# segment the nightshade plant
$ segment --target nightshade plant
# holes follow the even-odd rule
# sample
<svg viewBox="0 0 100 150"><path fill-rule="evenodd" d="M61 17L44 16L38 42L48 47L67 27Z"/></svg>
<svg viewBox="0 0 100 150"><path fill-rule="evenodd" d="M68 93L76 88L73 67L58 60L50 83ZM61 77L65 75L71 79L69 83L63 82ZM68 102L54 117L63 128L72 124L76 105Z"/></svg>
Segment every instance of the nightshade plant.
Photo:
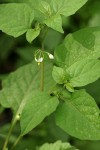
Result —
<svg viewBox="0 0 100 150"><path fill-rule="evenodd" d="M14 113L11 126L7 137L4 143L2 150L8 150L8 145L9 139L16 123L19 119L21 128L21 133L18 138L12 146L11 150L13 149L21 138L30 131L43 121L43 119L49 115L54 112L55 116L56 124L66 132L70 135L83 140L100 140L100 111L93 97L86 92L84 86L93 82L100 78L100 59L99 61L100 54L100 27L94 27L82 29L74 33L67 35L61 45L58 45L54 51L54 58L50 51L45 49L44 40L49 27L59 32L64 33L62 27L62 15L69 16L73 14L87 2L87 0L13 0L6 4L0 4L0 29L3 32L16 38L16 37L20 36L26 32L26 39L30 44L38 35L41 40L41 47L38 48L34 54L33 58L33 62L18 69L9 75L2 83L2 89L0 92L0 103L3 107L12 109ZM76 149L67 143L63 143L60 141L55 142L57 143L51 144L45 144L38 150L50 150L48 149L57 150L70 150L68 149L74 150ZM44 60L47 55L50 59L54 59L49 63Z"/></svg>

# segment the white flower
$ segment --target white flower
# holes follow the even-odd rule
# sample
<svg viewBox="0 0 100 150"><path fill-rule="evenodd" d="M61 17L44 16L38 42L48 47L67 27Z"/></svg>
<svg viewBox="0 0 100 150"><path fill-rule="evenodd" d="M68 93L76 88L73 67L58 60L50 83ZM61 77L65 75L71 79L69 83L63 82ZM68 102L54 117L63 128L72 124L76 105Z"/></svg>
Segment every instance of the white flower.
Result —
<svg viewBox="0 0 100 150"><path fill-rule="evenodd" d="M38 58L38 60L35 56L35 61L39 63L43 62L43 57Z"/></svg>
<svg viewBox="0 0 100 150"><path fill-rule="evenodd" d="M50 59L54 59L54 56L53 55L49 53L48 55Z"/></svg>

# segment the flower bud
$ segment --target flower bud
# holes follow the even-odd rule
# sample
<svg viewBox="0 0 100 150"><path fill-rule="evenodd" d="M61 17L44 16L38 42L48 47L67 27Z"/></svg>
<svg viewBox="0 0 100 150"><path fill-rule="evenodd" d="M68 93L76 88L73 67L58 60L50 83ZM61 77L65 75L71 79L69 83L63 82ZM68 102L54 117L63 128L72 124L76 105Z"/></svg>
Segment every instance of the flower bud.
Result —
<svg viewBox="0 0 100 150"><path fill-rule="evenodd" d="M48 54L50 59L54 59L54 56L52 54Z"/></svg>

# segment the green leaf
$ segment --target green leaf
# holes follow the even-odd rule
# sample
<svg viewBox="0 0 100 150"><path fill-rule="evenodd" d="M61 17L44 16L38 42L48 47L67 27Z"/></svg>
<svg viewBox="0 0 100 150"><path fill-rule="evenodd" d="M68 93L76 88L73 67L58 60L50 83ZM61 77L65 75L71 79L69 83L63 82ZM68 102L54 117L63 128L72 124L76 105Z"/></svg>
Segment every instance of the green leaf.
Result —
<svg viewBox="0 0 100 150"><path fill-rule="evenodd" d="M26 38L29 43L31 43L40 33L40 29L28 29L27 33L26 34Z"/></svg>
<svg viewBox="0 0 100 150"><path fill-rule="evenodd" d="M56 112L56 122L58 126L59 126L65 131L72 136L76 137L83 140L100 140L100 111L94 100L89 94L84 91L86 90L81 90L77 91L76 90L73 94L72 92L72 97L69 99L65 99L65 102L59 105L59 106Z"/></svg>
<svg viewBox="0 0 100 150"><path fill-rule="evenodd" d="M20 0L21 2L25 2L30 4L31 7L35 8L36 11L37 9L37 13L38 17L40 12L40 16L43 15L41 16L46 16L47 14L51 15L49 14L59 14L67 16L69 16L73 14L87 2L89 0L76 0L72 1L66 0L36 0L38 1L32 0L27 0L29 1L25 0Z"/></svg>
<svg viewBox="0 0 100 150"><path fill-rule="evenodd" d="M36 11L35 15L37 19L41 20L42 21L46 19L48 19L52 12L51 13L51 9L50 4L43 0L37 0L37 2L34 0L35 2L35 4L33 4L33 0L31 0L34 8Z"/></svg>
<svg viewBox="0 0 100 150"><path fill-rule="evenodd" d="M22 0L20 1L28 4L29 4L29 5L33 10L34 8L34 12L35 20L36 20L40 22L42 22L46 19L48 19L51 15L52 13L51 8L49 3L51 2L46 2L46 0L36 0L38 1L34 0L27 0L29 1L25 0L26 1Z"/></svg>
<svg viewBox="0 0 100 150"><path fill-rule="evenodd" d="M14 110L15 116L16 117L22 114L21 119L21 123L22 135L26 134L28 132L37 125L47 116L53 112L56 108L58 104L58 102L57 98L49 96L49 91L51 88L51 87L55 85L55 83L52 78L52 76L50 76L52 68L52 64L51 66L49 62L49 71L47 68L48 68L48 65L45 65L45 71L44 78L45 76L44 87L44 92L41 92L40 89L40 67L36 64L31 63L31 64L25 66L20 68L16 71L13 73L11 73L7 79L3 80L3 89L4 90L0 91L0 102L3 107L10 107Z"/></svg>
<svg viewBox="0 0 100 150"><path fill-rule="evenodd" d="M68 81L65 85L66 89L70 92L74 92L74 88L70 82Z"/></svg>
<svg viewBox="0 0 100 150"><path fill-rule="evenodd" d="M90 59L85 59L77 62L72 65L67 69L65 70L69 73L70 77L69 82L71 83L73 87L79 87L84 86L97 80L98 78L99 80L100 74L100 60Z"/></svg>
<svg viewBox="0 0 100 150"><path fill-rule="evenodd" d="M32 63L23 67L21 67L17 70L9 75L5 80L3 80L2 84L3 88L0 92L0 103L1 103L3 107L11 107L14 111L16 113L20 115L26 103L30 98L30 96L33 92L33 96L37 89L40 94L40 67L35 63L36 64ZM44 79L45 77L44 86L44 92L50 93L49 92L50 89L51 91L51 87L55 85L55 83L50 75L52 72L52 65L47 63L47 64L44 69L45 70ZM49 70L48 68L49 66Z"/></svg>
<svg viewBox="0 0 100 150"><path fill-rule="evenodd" d="M34 9L35 16L35 20L40 21L38 22L44 23L49 27L59 32L64 33L62 27L62 22L61 15L69 16L73 14L88 1L86 0L76 0L72 1L64 0L37 0L38 1L32 0L27 0L29 1L25 0L26 1L21 0L20 2L23 2L29 4L30 8L31 6L33 10Z"/></svg>
<svg viewBox="0 0 100 150"><path fill-rule="evenodd" d="M9 4L4 4L0 5L0 30L1 30L6 33L12 36L17 37L25 33L31 26L31 24L34 18L34 14L32 9L26 4L22 4L13 3Z"/></svg>
<svg viewBox="0 0 100 150"><path fill-rule="evenodd" d="M72 34L67 35L63 43L55 49L55 56L56 64L59 66L64 67L64 66L68 67L75 63L76 62L80 60L88 58L90 59L99 58L100 56L100 27L97 27L93 28L89 28L83 29Z"/></svg>
<svg viewBox="0 0 100 150"><path fill-rule="evenodd" d="M25 1L25 2L29 4L33 9L34 7L35 13L35 19L39 21L40 22L44 23L49 27L50 27L55 30L59 32L63 33L62 24L62 20L60 15L62 15L69 16L73 14L88 1L86 0L76 0L72 1L64 0L37 0L38 1L32 0L27 1L29 2ZM22 1L24 0L20 0Z"/></svg>
<svg viewBox="0 0 100 150"><path fill-rule="evenodd" d="M54 79L56 82L56 83L60 84L64 84L62 83L66 82L67 78L65 70L62 68L54 66L53 69L52 75Z"/></svg>
<svg viewBox="0 0 100 150"><path fill-rule="evenodd" d="M69 16L73 14L87 2L87 0L72 0L74 1L68 0L51 0L51 6L54 12L58 14L63 14L61 15Z"/></svg>
<svg viewBox="0 0 100 150"><path fill-rule="evenodd" d="M51 2L46 2L46 0L45 1L41 0L37 0L37 2L33 1L35 0L29 0L31 1L26 2L30 4L33 9L34 7L35 13L35 19L39 21L40 22L44 23L45 24L49 27L59 32L64 33L62 27L62 20L60 15L55 13L54 15L53 10L51 10L50 3Z"/></svg>
<svg viewBox="0 0 100 150"><path fill-rule="evenodd" d="M39 148L36 149L38 150L79 150L77 149L69 144L70 143L65 142L67 143L63 143L60 141L56 141L58 142L52 143L48 144L50 143L46 143Z"/></svg>
<svg viewBox="0 0 100 150"><path fill-rule="evenodd" d="M42 92L38 93L40 92L38 91L35 92L30 94L29 98L28 98L29 100L27 101L25 106L22 112L21 119L21 135L25 135L27 133L35 127L40 123L42 122L45 117L49 115L53 112L54 112L58 104L58 101L56 97L53 97L49 96L46 92Z"/></svg>
<svg viewBox="0 0 100 150"><path fill-rule="evenodd" d="M59 32L64 33L63 29L62 28L62 20L60 15L54 15L50 16L50 18L46 19L44 22L47 26Z"/></svg>

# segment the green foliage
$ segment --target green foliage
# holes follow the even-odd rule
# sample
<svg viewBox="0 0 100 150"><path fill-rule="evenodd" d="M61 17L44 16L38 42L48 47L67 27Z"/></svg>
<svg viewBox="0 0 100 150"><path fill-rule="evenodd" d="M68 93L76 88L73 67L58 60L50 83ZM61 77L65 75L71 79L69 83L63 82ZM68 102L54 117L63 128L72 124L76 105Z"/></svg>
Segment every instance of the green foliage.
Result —
<svg viewBox="0 0 100 150"><path fill-rule="evenodd" d="M53 68L53 72L52 74L55 81L59 84L63 84L67 82L68 81L70 82L73 87L79 87L84 86L95 81L99 78L100 74L100 62L99 60L91 59L86 59L79 61L75 63L66 69L64 71L64 69L59 67L55 67Z"/></svg>
<svg viewBox="0 0 100 150"><path fill-rule="evenodd" d="M80 60L88 58L90 59L99 58L100 56L100 41L99 43L100 35L100 27L96 27L94 28L88 28L80 30L72 34L67 35L62 44L55 49L55 56L56 64L60 66L68 66L66 67L70 66L76 62Z"/></svg>
<svg viewBox="0 0 100 150"><path fill-rule="evenodd" d="M11 4L4 4L0 5L0 29L4 32L15 37L17 37L21 35L26 32L27 32L27 31L31 26L31 24L34 18L34 14L31 8L29 7L25 4L15 4L17 3L13 4L13 3Z"/></svg>
<svg viewBox="0 0 100 150"><path fill-rule="evenodd" d="M53 29L62 33L64 33L62 27L62 20L60 15L54 15L52 16L48 19L44 21L44 22L47 26L52 28Z"/></svg>
<svg viewBox="0 0 100 150"><path fill-rule="evenodd" d="M39 79L40 71L37 65L37 64L32 63L23 67L22 67L15 72L9 75L9 77L7 79L3 80L3 89L0 93L0 100L1 104L5 107L11 107L15 112L16 113L17 111L17 115L21 113L26 103L30 98L31 93L33 96L34 94L34 92L38 90L39 94L40 92L40 81ZM50 68L50 65L49 66L49 70L45 72L45 88L44 90L49 92L49 91L51 87L50 86L56 85L55 84L50 74L52 68L52 64ZM47 65L45 69L48 67L48 65ZM12 93L12 96L9 94ZM47 81L51 80L50 81L50 82ZM33 99L35 98L36 99L34 96Z"/></svg>
<svg viewBox="0 0 100 150"><path fill-rule="evenodd" d="M63 143L60 141L58 141L53 144L49 144L47 143L42 146L39 148L36 149L39 150L52 150L50 149L55 150L79 150L73 147L68 143Z"/></svg>
<svg viewBox="0 0 100 150"><path fill-rule="evenodd" d="M40 94L38 90L36 93L35 91L33 95L33 92L28 99L29 99L26 103L26 104L22 112L21 119L21 135L23 135L27 133L35 127L40 123L41 123L44 118L49 115L53 112L54 112L58 104L58 102L57 98L53 97L53 98L48 95L48 94L44 92L40 92Z"/></svg>
<svg viewBox="0 0 100 150"><path fill-rule="evenodd" d="M96 24L95 17L89 20L90 21L85 20L93 14L99 16L99 10L95 11L95 7L99 3L95 3L95 6L91 6L92 11L86 16L82 17L82 9L84 10L88 8L90 2L79 11L78 12L76 18L79 17L76 24L72 21L74 17L73 14L85 4L88 0L13 0L3 0L0 5L0 30L5 33L14 37L20 37L15 40L11 36L9 39L2 33L0 37L0 71L4 71L0 75L0 79L2 82L0 93L0 112L5 114L4 109L9 108L13 115L11 126L7 136L5 135L6 129L0 133L1 140L0 145L3 146L3 139L6 138L3 148L0 147L1 150L13 149L18 143L18 142L22 136L22 143L19 143L21 149L35 149L36 145L43 144L41 147L37 147L37 150L73 150L77 149L68 143L64 143L56 140L59 140L59 134L62 141L71 141L69 140L75 141L74 137L78 138L81 140L100 140L100 110L98 104L99 104L99 92L100 64L100 27L88 27L75 32L73 30L83 27L85 23L90 26ZM28 143L32 144L32 140L27 141L28 136L23 137L26 134L27 134L34 139L33 146ZM13 132L15 124L17 128L16 135L15 137ZM6 63L8 69L5 73L5 69ZM10 71L10 66L13 72L8 75ZM51 136L50 130L54 134ZM42 144L48 141L50 143ZM67 16L73 15L71 18ZM2 113L0 118L2 121ZM65 34L70 32L74 33L67 34ZM15 150L19 149L17 146ZM29 46L30 42L32 46ZM94 99L94 98L96 98L96 103ZM64 40L62 39L66 36ZM51 143L55 141L58 142ZM79 21L82 20L82 23ZM18 68L19 66L23 67Z"/></svg>
<svg viewBox="0 0 100 150"><path fill-rule="evenodd" d="M49 2L45 0L41 0L33 1L35 0L23 1L24 0L18 2L23 2L23 4L16 4L18 3L12 4L5 4L0 6L0 14L2 14L0 17L0 29L4 32L15 37L19 36L24 33L27 32L27 30L31 28L31 25L34 18L35 16L35 20L39 22L39 23L46 24L47 26L52 28L62 33L63 33L62 24L61 14L67 16L69 16L73 14L88 1L86 0L78 0L78 3L76 3L76 0L72 1L60 0L59 3L55 0L56 1L52 1L52 0ZM35 32L34 31L34 36L31 35L33 34L29 32L30 30L28 31L27 36L27 39L30 43L39 33L39 31ZM29 7L28 5L29 3ZM33 10L34 8L34 12ZM10 23L9 21L10 19ZM12 25L13 23L13 27ZM69 9L66 9L67 8ZM33 30L32 31L33 33Z"/></svg>
<svg viewBox="0 0 100 150"><path fill-rule="evenodd" d="M58 0L60 1L54 0L36 0L38 1L32 0L27 1L29 2L25 1L31 5L31 7L35 9L35 16L36 20L41 21L39 22L45 23L48 27L52 27L51 28L60 32L63 33L62 26L62 20L60 15L62 15L69 16L73 14L88 1L86 0L77 0L79 1L75 0L74 1Z"/></svg>
<svg viewBox="0 0 100 150"><path fill-rule="evenodd" d="M95 102L93 98L87 93L83 90L78 90L80 91L75 91L72 95L70 99L68 99L66 98L64 103L61 103L59 107L56 112L56 119L57 125L59 125L65 131L71 135L81 139L87 140L88 139L92 140L96 140L100 139L100 111Z"/></svg>
<svg viewBox="0 0 100 150"><path fill-rule="evenodd" d="M54 79L56 82L56 83L61 84L63 84L65 81L66 83L66 81L68 78L64 69L59 67L54 66L53 69L52 75Z"/></svg>
<svg viewBox="0 0 100 150"><path fill-rule="evenodd" d="M64 16L69 16L73 14L81 7L83 6L81 5L83 5L88 1L86 0L80 0L76 1L78 0L70 1L62 0L56 1L58 0L52 0L51 3L51 5L54 11L55 12L59 14L66 15Z"/></svg>
<svg viewBox="0 0 100 150"><path fill-rule="evenodd" d="M31 43L40 33L40 29L29 29L26 34L26 38L29 43Z"/></svg>
<svg viewBox="0 0 100 150"><path fill-rule="evenodd" d="M100 76L100 62L99 60L91 59L85 59L81 61L79 61L77 62L72 65L67 69L65 70L69 73L70 77L69 82L71 83L73 87L77 87L84 86L97 80Z"/></svg>

